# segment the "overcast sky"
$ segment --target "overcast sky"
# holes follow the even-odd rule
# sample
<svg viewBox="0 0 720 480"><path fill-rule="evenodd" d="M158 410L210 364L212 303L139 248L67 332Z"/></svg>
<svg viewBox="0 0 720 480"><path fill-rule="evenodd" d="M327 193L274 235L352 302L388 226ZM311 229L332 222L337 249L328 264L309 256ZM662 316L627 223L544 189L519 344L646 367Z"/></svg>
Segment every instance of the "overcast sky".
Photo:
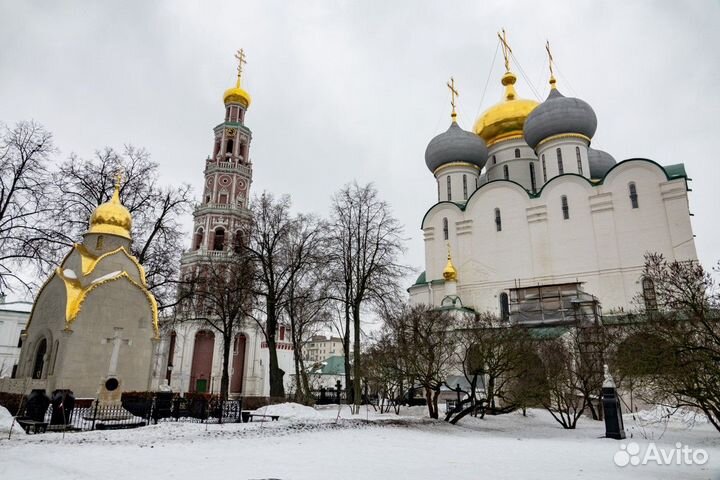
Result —
<svg viewBox="0 0 720 480"><path fill-rule="evenodd" d="M690 205L698 253L706 267L720 260L718 233L720 171L717 142L720 80L720 1L615 2L405 1L111 2L22 2L0 0L0 121L8 124L33 118L54 133L59 161L73 152L85 157L104 145L118 147L128 143L145 147L160 165L165 183L190 182L199 198L204 160L212 150L212 128L223 120L222 92L235 83L235 50L243 46L248 57L244 85L254 99L245 121L253 133L254 192L290 193L298 210L327 214L330 194L349 181L374 182L403 224L409 241L406 262L421 270L425 259L419 221L436 199L435 180L424 164L424 149L431 138L449 126L449 98L445 82L453 74L459 89L459 122L469 130L478 114L501 98L502 64L495 33L503 26L522 70L544 100L548 90L545 40L550 39L559 73L559 90L590 102L599 120L593 146L610 152L617 160L644 156L665 165L684 162L691 181ZM536 98L517 66L519 96Z"/></svg>

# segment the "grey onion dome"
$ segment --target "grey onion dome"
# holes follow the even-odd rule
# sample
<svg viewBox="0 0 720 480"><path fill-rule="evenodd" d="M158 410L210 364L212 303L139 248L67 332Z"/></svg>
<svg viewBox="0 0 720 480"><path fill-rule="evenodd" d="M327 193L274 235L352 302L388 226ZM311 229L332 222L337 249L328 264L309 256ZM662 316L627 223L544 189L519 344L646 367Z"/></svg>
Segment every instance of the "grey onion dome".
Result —
<svg viewBox="0 0 720 480"><path fill-rule="evenodd" d="M466 131L459 127L458 123L453 121L447 131L436 136L429 142L425 152L425 158L426 164L430 171L433 172L442 165L454 162L463 162L475 165L480 169L484 166L487 160L488 152L486 145L483 139L473 133Z"/></svg>
<svg viewBox="0 0 720 480"><path fill-rule="evenodd" d="M572 133L580 134L592 139L597 127L597 118L591 106L586 102L577 98L563 96L556 88L552 88L547 99L532 111L524 123L524 139L534 150L541 141L555 135Z"/></svg>
<svg viewBox="0 0 720 480"><path fill-rule="evenodd" d="M617 163L614 157L605 151L588 148L588 157L590 172L590 178L595 179L603 178L608 171Z"/></svg>

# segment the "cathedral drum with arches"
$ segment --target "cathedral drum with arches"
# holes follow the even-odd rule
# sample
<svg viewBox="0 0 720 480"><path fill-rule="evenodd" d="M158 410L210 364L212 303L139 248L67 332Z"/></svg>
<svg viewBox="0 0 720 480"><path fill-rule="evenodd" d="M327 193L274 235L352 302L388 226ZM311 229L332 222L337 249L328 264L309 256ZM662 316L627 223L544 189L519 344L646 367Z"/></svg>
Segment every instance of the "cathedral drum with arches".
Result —
<svg viewBox="0 0 720 480"><path fill-rule="evenodd" d="M421 221L425 244L425 270L408 290L413 304L452 305L465 311L492 312L503 320L538 327L574 321L579 318L598 319L604 311L631 311L639 298L653 308L654 287L642 274L646 252L662 253L668 260L697 260L688 204L688 178L683 164L662 165L650 159L634 158L618 162L608 153L590 147L598 122L592 107L583 100L562 95L553 74L551 57L550 93L542 103L519 98L515 86L517 78L510 68L509 46L501 36L506 69L501 82L505 90L501 101L480 115L471 133L460 128L454 111L456 84L451 84L453 111L449 129L431 140L425 152L426 165L437 180L437 202L428 209ZM447 275L449 265L455 273Z"/></svg>

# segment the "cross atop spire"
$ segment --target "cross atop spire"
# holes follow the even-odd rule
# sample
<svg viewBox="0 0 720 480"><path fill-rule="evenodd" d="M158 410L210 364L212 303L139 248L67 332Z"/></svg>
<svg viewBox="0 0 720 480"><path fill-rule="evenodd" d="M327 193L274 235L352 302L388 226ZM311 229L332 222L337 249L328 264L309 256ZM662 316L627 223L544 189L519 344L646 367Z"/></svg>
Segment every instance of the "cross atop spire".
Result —
<svg viewBox="0 0 720 480"><path fill-rule="evenodd" d="M449 82L447 82L447 86L450 90L451 96L451 101L450 103L452 107L452 111L451 116L454 122L457 116L456 109L456 99L459 95L459 93L455 87L454 80L452 76Z"/></svg>
<svg viewBox="0 0 720 480"><path fill-rule="evenodd" d="M508 45L506 33L504 28L497 34L501 43L504 59L506 72L510 72L510 56L512 53L511 47Z"/></svg>
<svg viewBox="0 0 720 480"><path fill-rule="evenodd" d="M237 85L239 88L243 69L243 64L247 63L246 59L245 61L246 56L242 48L236 52L235 57L238 61L237 74Z"/></svg>
<svg viewBox="0 0 720 480"><path fill-rule="evenodd" d="M548 55L549 61L550 78L549 82L551 86L552 90L556 88L556 80L554 76L554 71L553 67L554 65L554 61L550 48L549 41L546 41L546 47L545 47Z"/></svg>

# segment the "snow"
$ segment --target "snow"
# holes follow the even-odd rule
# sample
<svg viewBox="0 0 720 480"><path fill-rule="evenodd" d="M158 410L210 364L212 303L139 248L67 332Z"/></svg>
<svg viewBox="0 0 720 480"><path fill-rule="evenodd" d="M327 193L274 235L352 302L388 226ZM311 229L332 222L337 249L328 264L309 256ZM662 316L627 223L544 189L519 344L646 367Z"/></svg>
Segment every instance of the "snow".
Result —
<svg viewBox="0 0 720 480"><path fill-rule="evenodd" d="M97 278L91 282L93 284L98 283L111 278L115 277L123 272L119 271L115 271L108 274L101 276Z"/></svg>
<svg viewBox="0 0 720 480"><path fill-rule="evenodd" d="M16 422L13 426L13 417L11 413L4 407L0 405L0 435L6 437L7 433L8 435L12 424L12 434L21 436L26 435L24 431ZM2 466L0 462L0 471L2 470Z"/></svg>
<svg viewBox="0 0 720 480"><path fill-rule="evenodd" d="M71 269L64 269L63 272L63 276L70 279L77 279L77 276L75 272Z"/></svg>
<svg viewBox="0 0 720 480"><path fill-rule="evenodd" d="M518 413L486 418L466 418L457 426L427 418L423 408L403 409L400 416L378 413L363 407L359 415L351 415L348 406L317 407L313 419L301 420L311 415L307 408L294 404L283 404L270 407L264 411L286 412L280 421L242 424L198 424L169 422L133 430L101 431L69 434L53 433L0 438L0 478L106 479L151 478L195 479L200 478L276 479L293 480L332 478L354 479L383 478L410 479L545 479L588 478L651 479L674 478L693 479L716 478L720 473L720 435L709 424L697 422L691 428L681 420L671 419L659 427L649 425L643 432L655 435L657 445L672 449L676 441L708 451L709 461L705 466L655 465L617 467L612 460L623 442L602 438L604 423L582 418L576 430L563 430L544 410L529 410L527 418ZM646 445L648 440L637 433L631 441ZM636 421L629 414L626 418L626 428Z"/></svg>
<svg viewBox="0 0 720 480"><path fill-rule="evenodd" d="M267 415L277 415L286 420L291 420L295 421L300 420L314 420L323 418L322 414L313 408L295 403L284 403L263 407L257 410L255 413Z"/></svg>

